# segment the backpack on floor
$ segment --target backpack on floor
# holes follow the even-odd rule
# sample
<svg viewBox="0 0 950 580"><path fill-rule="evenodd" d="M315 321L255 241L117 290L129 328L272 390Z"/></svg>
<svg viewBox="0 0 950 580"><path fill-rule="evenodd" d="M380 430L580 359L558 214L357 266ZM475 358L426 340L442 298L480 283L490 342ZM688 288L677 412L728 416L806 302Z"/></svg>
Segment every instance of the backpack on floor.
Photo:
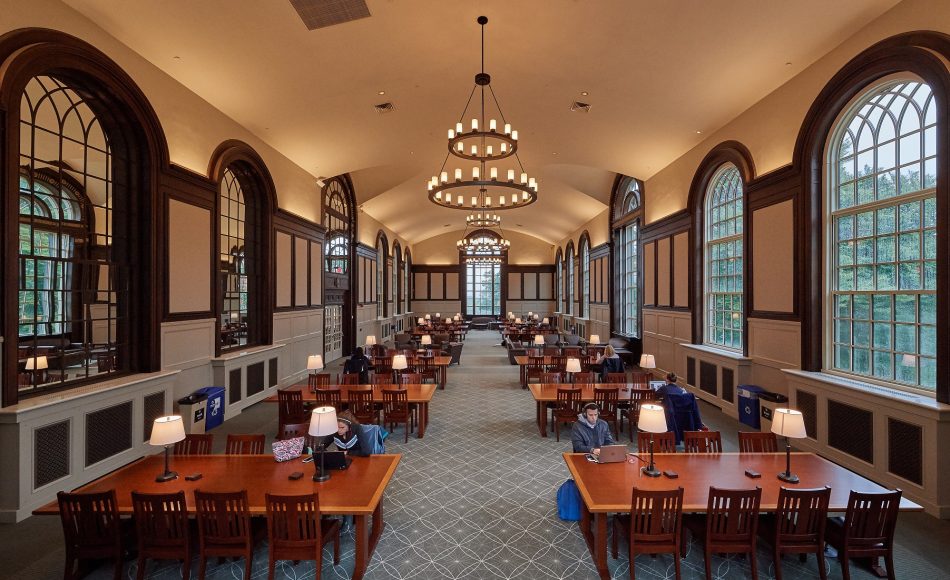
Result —
<svg viewBox="0 0 950 580"><path fill-rule="evenodd" d="M557 500L558 514L559 518L565 521L579 521L581 518L581 498L574 479L569 479L560 486L557 492Z"/></svg>

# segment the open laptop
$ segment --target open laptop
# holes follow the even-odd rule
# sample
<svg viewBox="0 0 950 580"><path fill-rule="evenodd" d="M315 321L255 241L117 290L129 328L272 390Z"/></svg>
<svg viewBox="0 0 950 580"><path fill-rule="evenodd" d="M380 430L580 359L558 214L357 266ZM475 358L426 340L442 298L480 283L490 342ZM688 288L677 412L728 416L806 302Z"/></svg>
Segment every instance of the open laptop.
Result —
<svg viewBox="0 0 950 580"><path fill-rule="evenodd" d="M611 463L622 462L626 460L627 450L626 445L608 445L600 447L600 455L596 457L596 462L601 463Z"/></svg>
<svg viewBox="0 0 950 580"><path fill-rule="evenodd" d="M352 461L343 451L325 451L323 460L324 462L324 468L328 470L343 470L349 467ZM319 454L315 452L314 457L315 461L319 462Z"/></svg>

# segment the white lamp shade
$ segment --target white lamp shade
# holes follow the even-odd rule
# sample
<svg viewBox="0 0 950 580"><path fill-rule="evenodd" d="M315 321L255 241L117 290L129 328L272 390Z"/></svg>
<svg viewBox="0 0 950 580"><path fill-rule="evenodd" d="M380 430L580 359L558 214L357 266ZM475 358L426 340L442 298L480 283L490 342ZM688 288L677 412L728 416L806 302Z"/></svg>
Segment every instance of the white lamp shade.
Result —
<svg viewBox="0 0 950 580"><path fill-rule="evenodd" d="M533 316L533 311L529 311L528 314L528 316L529 318Z"/></svg>
<svg viewBox="0 0 950 580"><path fill-rule="evenodd" d="M307 362L307 370L323 370L324 366L322 355L309 355Z"/></svg>
<svg viewBox="0 0 950 580"><path fill-rule="evenodd" d="M375 335L368 335L366 338L366 345L372 346L377 344L377 340Z"/></svg>
<svg viewBox="0 0 950 580"><path fill-rule="evenodd" d="M338 427L336 412L336 408L329 406L315 408L312 413L310 425L308 432L310 436L321 437L337 433Z"/></svg>
<svg viewBox="0 0 950 580"><path fill-rule="evenodd" d="M807 435L802 412L797 410L784 408L777 408L774 413L771 427L771 431L777 435L793 438L805 438Z"/></svg>
<svg viewBox="0 0 950 580"><path fill-rule="evenodd" d="M639 430L652 433L662 433L667 431L667 425L664 410L662 406L654 404L643 404L640 408L640 413L637 426Z"/></svg>
<svg viewBox="0 0 950 580"><path fill-rule="evenodd" d="M435 318L441 318L441 313L437 313L439 312L435 313Z"/></svg>
<svg viewBox="0 0 950 580"><path fill-rule="evenodd" d="M544 339L543 335L534 335L534 344L537 345L543 345L544 343Z"/></svg>
<svg viewBox="0 0 950 580"><path fill-rule="evenodd" d="M48 368L48 361L47 356L43 355L28 358L25 364L25 370L33 371L34 370L44 370Z"/></svg>
<svg viewBox="0 0 950 580"><path fill-rule="evenodd" d="M642 368L646 368L651 369L656 368L655 357L651 354L642 354L640 360L639 366Z"/></svg>
<svg viewBox="0 0 950 580"><path fill-rule="evenodd" d="M421 325L424 324L424 318L421 318L421 317L417 319L417 324Z"/></svg>
<svg viewBox="0 0 950 580"><path fill-rule="evenodd" d="M432 339L431 335L422 335L421 338L421 344L424 345L431 345L432 343Z"/></svg>
<svg viewBox="0 0 950 580"><path fill-rule="evenodd" d="M533 317L533 318L536 322L539 318L539 315L538 314L534 314Z"/></svg>
<svg viewBox="0 0 950 580"><path fill-rule="evenodd" d="M185 432L182 417L177 415L156 418L154 422L149 444L155 446L161 446L174 444L185 439Z"/></svg>
<svg viewBox="0 0 950 580"><path fill-rule="evenodd" d="M520 317L516 317L518 318L515 318L515 324L522 324L522 319Z"/></svg>
<svg viewBox="0 0 950 580"><path fill-rule="evenodd" d="M459 315L455 315L453 318L453 321L458 322L460 321L460 317Z"/></svg>
<svg viewBox="0 0 950 580"><path fill-rule="evenodd" d="M405 355L394 355L393 358L392 368L395 370L403 370L407 368L407 360Z"/></svg>
<svg viewBox="0 0 950 580"><path fill-rule="evenodd" d="M457 313L455 316L456 319L460 319L461 317L461 313Z"/></svg>
<svg viewBox="0 0 950 580"><path fill-rule="evenodd" d="M549 318L546 317L542 319L542 324L545 325L549 325L550 321L549 322Z"/></svg>
<svg viewBox="0 0 950 580"><path fill-rule="evenodd" d="M424 317L425 320L431 320L431 316L430 314L426 314Z"/></svg>
<svg viewBox="0 0 950 580"><path fill-rule="evenodd" d="M508 318L510 319L514 319L515 317L514 313L512 312L508 312Z"/></svg>
<svg viewBox="0 0 950 580"><path fill-rule="evenodd" d="M595 334L594 335L590 335L589 342L593 344L599 344L600 342L600 336Z"/></svg>
<svg viewBox="0 0 950 580"><path fill-rule="evenodd" d="M579 358L568 358L566 362L566 372L573 373L577 373L581 372L581 367Z"/></svg>

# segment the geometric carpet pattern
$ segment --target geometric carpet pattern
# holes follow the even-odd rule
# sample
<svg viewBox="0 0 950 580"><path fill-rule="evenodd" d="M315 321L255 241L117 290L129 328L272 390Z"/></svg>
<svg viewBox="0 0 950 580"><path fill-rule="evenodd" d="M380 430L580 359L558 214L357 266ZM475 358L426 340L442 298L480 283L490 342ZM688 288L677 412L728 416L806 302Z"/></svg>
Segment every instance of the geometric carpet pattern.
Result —
<svg viewBox="0 0 950 580"><path fill-rule="evenodd" d="M539 437L535 423L534 403L529 392L519 388L517 368L509 365L504 349L496 346L499 333L472 331L466 339L461 366L450 367L447 390L437 391L430 406L430 422L424 440L411 435L406 444L400 427L386 441L387 452L402 454L402 458L384 498L385 529L367 569L366 578L409 580L450 579L564 579L597 578L597 574L577 524L558 519L554 494L569 474L559 453L570 449L569 428L564 426L560 439ZM947 577L937 563L920 559L898 546L898 577L936 578ZM340 564L334 567L330 551L325 552L321 578L348 579L353 569L354 545L351 529L343 533ZM267 422L266 433L273 433L276 420L276 405L258 404L216 430L216 439L256 416ZM671 556L638 556L636 574L641 579L674 578ZM715 557L712 566L716 579L750 578L748 559ZM816 559L811 555L803 565L796 556L783 559L783 577L789 579L817 578ZM208 562L208 579L242 579L244 561ZM703 549L693 542L683 565L683 578L704 578ZM304 579L317 577L312 563L280 562L277 578ZM174 562L150 563L147 578L163 579L181 577ZM607 558L612 578L629 578L627 551L621 546L619 559ZM760 578L774 578L771 555L763 542L757 556ZM260 545L256 551L252 578L266 578L267 545ZM842 577L837 559L827 559L830 578ZM101 566L90 577L111 578L111 567ZM134 561L125 563L124 576L133 579L137 571ZM853 578L872 578L867 571L852 565ZM723 425L723 437L734 437L735 423ZM192 573L196 578L197 561L193 562Z"/></svg>

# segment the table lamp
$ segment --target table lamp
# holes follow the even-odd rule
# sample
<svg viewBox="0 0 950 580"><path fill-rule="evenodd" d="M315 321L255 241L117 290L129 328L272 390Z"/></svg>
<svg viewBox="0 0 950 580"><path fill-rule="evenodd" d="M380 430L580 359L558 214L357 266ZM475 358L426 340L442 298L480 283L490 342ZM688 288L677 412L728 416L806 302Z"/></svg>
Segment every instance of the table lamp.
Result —
<svg viewBox="0 0 950 580"><path fill-rule="evenodd" d="M589 343L592 344L600 344L600 336L595 334L591 334L589 338Z"/></svg>
<svg viewBox="0 0 950 580"><path fill-rule="evenodd" d="M529 311L528 314L528 318L532 318L534 313L531 311Z"/></svg>
<svg viewBox="0 0 950 580"><path fill-rule="evenodd" d="M432 339L431 335L426 334L421 336L421 345L428 349L429 348L431 347L432 343Z"/></svg>
<svg viewBox="0 0 950 580"><path fill-rule="evenodd" d="M459 316L458 314L454 316L453 319L454 322L460 322L461 318L460 319L460 314Z"/></svg>
<svg viewBox="0 0 950 580"><path fill-rule="evenodd" d="M365 341L366 346L374 346L377 344L377 340L375 335L367 335Z"/></svg>
<svg viewBox="0 0 950 580"><path fill-rule="evenodd" d="M430 321L431 319L431 315L426 313L424 317L425 321Z"/></svg>
<svg viewBox="0 0 950 580"><path fill-rule="evenodd" d="M434 314L436 319L440 319L441 317L441 313L438 312Z"/></svg>
<svg viewBox="0 0 950 580"><path fill-rule="evenodd" d="M307 361L307 370L311 371L310 375L315 375L317 371L324 369L324 365L322 355L309 355Z"/></svg>
<svg viewBox="0 0 950 580"><path fill-rule="evenodd" d="M421 326L425 324L425 319L421 317L420 316L417 320L417 325Z"/></svg>
<svg viewBox="0 0 950 580"><path fill-rule="evenodd" d="M538 334L534 336L534 345L539 346L543 346L545 343L543 335L539 334Z"/></svg>
<svg viewBox="0 0 950 580"><path fill-rule="evenodd" d="M335 407L325 406L316 408L312 413L310 425L308 432L310 436L318 438L320 442L319 447L320 457L319 472L315 468L315 473L312 479L315 482L322 482L327 480L331 477L324 467L324 459L325 445L322 441L324 437L337 433L338 427Z"/></svg>
<svg viewBox="0 0 950 580"><path fill-rule="evenodd" d="M25 370L30 372L34 375L38 375L38 379L34 382L45 382L44 378L46 370L48 369L48 357L43 355L27 358L25 365Z"/></svg>
<svg viewBox="0 0 950 580"><path fill-rule="evenodd" d="M510 311L509 311L507 316L509 320L513 320L515 317L514 313Z"/></svg>
<svg viewBox="0 0 950 580"><path fill-rule="evenodd" d="M662 433L667 431L667 427L664 410L662 406L654 404L643 404L640 408L640 412L637 426L638 430L650 433L650 461L649 466L643 469L644 474L651 477L659 477L662 473L655 467L654 456L654 433Z"/></svg>
<svg viewBox="0 0 950 580"><path fill-rule="evenodd" d="M548 317L546 317L542 319L542 325L544 325L546 326L550 324L550 321Z"/></svg>
<svg viewBox="0 0 950 580"><path fill-rule="evenodd" d="M185 434L183 422L181 416L174 415L159 417L154 420L152 432L150 437L149 444L155 446L164 446L164 472L156 477L156 482L164 482L172 480L178 477L177 472L169 471L169 450L170 446L185 439Z"/></svg>
<svg viewBox="0 0 950 580"><path fill-rule="evenodd" d="M785 408L777 408L774 413L771 430L775 435L786 437L786 472L777 474L779 479L788 483L799 483L799 477L791 473L790 468L790 457L791 449L789 438L805 438L807 435L802 413L797 410Z"/></svg>
<svg viewBox="0 0 950 580"><path fill-rule="evenodd" d="M642 354L640 359L639 366L645 369L652 369L656 368L655 357L651 354Z"/></svg>
<svg viewBox="0 0 950 580"><path fill-rule="evenodd" d="M516 317L515 320L515 324L518 325L522 324L522 320L520 317Z"/></svg>
<svg viewBox="0 0 950 580"><path fill-rule="evenodd" d="M398 354L393 356L392 368L398 378L403 370L404 370L408 367L406 355L402 354Z"/></svg>
<svg viewBox="0 0 950 580"><path fill-rule="evenodd" d="M566 362L565 371L571 375L571 382L574 382L573 374L581 372L581 368L580 359L571 357L572 358L567 358Z"/></svg>

